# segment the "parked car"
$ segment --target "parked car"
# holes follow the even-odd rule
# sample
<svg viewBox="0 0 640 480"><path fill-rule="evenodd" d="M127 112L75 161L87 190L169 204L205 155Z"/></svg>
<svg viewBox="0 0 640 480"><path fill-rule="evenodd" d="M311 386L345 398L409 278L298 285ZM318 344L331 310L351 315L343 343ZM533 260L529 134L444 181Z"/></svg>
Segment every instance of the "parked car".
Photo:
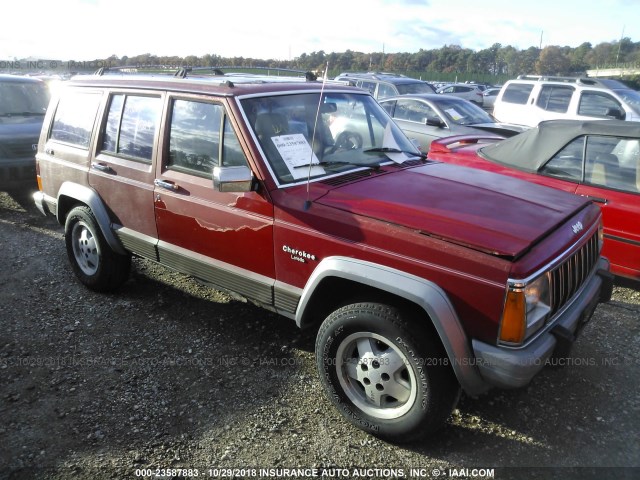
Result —
<svg viewBox="0 0 640 480"><path fill-rule="evenodd" d="M611 262L611 271L617 275L635 280L640 280L640 123L614 120L593 121L552 120L540 123L537 127L509 139L484 145L480 137L453 137L432 143L428 158L505 174L580 195L597 202L602 209L604 222L604 254Z"/></svg>
<svg viewBox="0 0 640 480"><path fill-rule="evenodd" d="M41 190L33 196L37 207L64 225L67 256L78 281L95 291L112 291L126 284L133 255L146 258L225 290L294 320L299 327L317 328L316 361L321 386L342 415L361 429L387 439L405 441L433 432L444 424L463 389L474 396L492 387L520 387L530 382L553 354L565 355L598 303L610 299L612 286L606 259L600 256L601 211L587 199L514 179L426 160L368 91L343 85L276 77L218 75L210 78L114 75L103 74L67 81L51 102L39 142L36 164ZM355 121L369 125L360 147L341 139L346 131L332 133L329 125ZM64 288L57 282L46 282L50 288Z"/></svg>
<svg viewBox="0 0 640 480"><path fill-rule="evenodd" d="M0 75L0 190L9 192L14 196L23 197L27 194L31 195L37 188L35 166L35 157L38 140L49 98L49 92L45 83L40 80L24 76L10 75Z"/></svg>
<svg viewBox="0 0 640 480"><path fill-rule="evenodd" d="M439 88L436 93L456 96L472 102L480 106L483 106L483 91L477 84L470 84L462 83L460 84L452 84Z"/></svg>
<svg viewBox="0 0 640 480"><path fill-rule="evenodd" d="M480 134L490 132L503 137L509 137L523 131L526 127L498 123L485 111L476 105L464 99L448 95L430 94L415 94L388 98L379 102L409 138L416 141L422 151L426 152L433 139L454 135L469 134Z"/></svg>
<svg viewBox="0 0 640 480"><path fill-rule="evenodd" d="M483 91L483 108L488 111L493 111L495 100L501 90L501 87L489 87Z"/></svg>
<svg viewBox="0 0 640 480"><path fill-rule="evenodd" d="M428 83L424 81L397 74L372 72L364 73L357 73L345 72L335 77L335 80L346 82L369 91L373 97L379 100L392 96L422 93L434 93L435 89Z"/></svg>
<svg viewBox="0 0 640 480"><path fill-rule="evenodd" d="M640 92L633 90L617 80L588 78L532 76L519 76L518 79L506 82L495 101L493 114L500 122L516 123L528 126L535 126L541 121L555 119L590 120L599 119L614 119L632 121L640 121Z"/></svg>

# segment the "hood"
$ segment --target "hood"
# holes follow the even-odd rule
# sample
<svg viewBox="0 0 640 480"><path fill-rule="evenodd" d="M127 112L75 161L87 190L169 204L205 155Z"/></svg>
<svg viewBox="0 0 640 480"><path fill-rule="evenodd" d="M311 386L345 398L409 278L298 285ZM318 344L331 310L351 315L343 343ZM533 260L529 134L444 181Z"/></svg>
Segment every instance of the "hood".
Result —
<svg viewBox="0 0 640 480"><path fill-rule="evenodd" d="M480 170L448 164L434 163L382 175L333 189L317 201L322 204L360 215L403 226L422 234L444 239L471 248L495 255L514 258L519 256L588 203L587 199L563 192L517 179Z"/></svg>

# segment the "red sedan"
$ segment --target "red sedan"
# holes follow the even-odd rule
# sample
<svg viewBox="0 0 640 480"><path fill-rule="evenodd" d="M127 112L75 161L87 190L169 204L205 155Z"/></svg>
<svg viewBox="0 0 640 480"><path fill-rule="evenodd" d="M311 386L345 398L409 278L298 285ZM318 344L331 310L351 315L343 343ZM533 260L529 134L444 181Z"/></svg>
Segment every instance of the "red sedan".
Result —
<svg viewBox="0 0 640 480"><path fill-rule="evenodd" d="M593 121L554 120L541 123L536 127L506 140L493 136L457 136L440 139L432 142L428 155L429 159L458 164L491 171L528 180L537 183L589 197L601 206L603 214L605 243L603 253L611 262L611 269L614 274L634 280L640 280L640 123L613 120Z"/></svg>

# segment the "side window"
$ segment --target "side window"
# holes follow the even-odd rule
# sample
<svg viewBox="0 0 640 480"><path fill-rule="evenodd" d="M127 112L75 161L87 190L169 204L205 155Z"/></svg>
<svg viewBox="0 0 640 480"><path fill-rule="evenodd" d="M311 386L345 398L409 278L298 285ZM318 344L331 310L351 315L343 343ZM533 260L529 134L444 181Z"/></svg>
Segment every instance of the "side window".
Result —
<svg viewBox="0 0 640 480"><path fill-rule="evenodd" d="M559 113L566 113L574 90L574 88L570 87L550 85L551 86L543 86L541 90L540 94L536 103L537 106L547 111Z"/></svg>
<svg viewBox="0 0 640 480"><path fill-rule="evenodd" d="M527 103L528 99L533 88L533 84L511 84L507 86L507 87L502 97L502 101L508 103L519 104L523 105Z"/></svg>
<svg viewBox="0 0 640 480"><path fill-rule="evenodd" d="M637 192L636 178L637 172L637 160L635 166L630 162L628 158L622 158L623 162L621 162L621 143L634 142L637 144L637 140L622 140L616 137L594 136L589 136L587 140L585 168L585 182L593 185L620 190ZM624 146L625 150L631 143Z"/></svg>
<svg viewBox="0 0 640 480"><path fill-rule="evenodd" d="M410 100L398 100L396 108L394 118L402 120L406 120L421 123L425 123L428 117L437 117L437 115L433 109L427 105L421 102Z"/></svg>
<svg viewBox="0 0 640 480"><path fill-rule="evenodd" d="M382 83L378 84L378 99L381 99L396 95L397 95L397 90L391 85L390 85Z"/></svg>
<svg viewBox="0 0 640 480"><path fill-rule="evenodd" d="M111 97L107 119L102 137L102 151L126 156L147 162L151 162L155 136L158 126L161 107L161 99L157 97L140 96L117 94Z"/></svg>
<svg viewBox="0 0 640 480"><path fill-rule="evenodd" d="M376 84L375 82L363 81L358 81L357 84L358 87L368 90L373 96L375 94Z"/></svg>
<svg viewBox="0 0 640 480"><path fill-rule="evenodd" d="M186 100L174 100L172 109L169 144L169 155L167 168L210 177L214 166L219 165L220 137L223 109L222 105Z"/></svg>
<svg viewBox="0 0 640 480"><path fill-rule="evenodd" d="M582 177L583 156L585 141L585 137L578 137L571 142L561 150L553 157L540 169L540 173L551 176L571 181L582 182Z"/></svg>
<svg viewBox="0 0 640 480"><path fill-rule="evenodd" d="M224 109L222 105L197 101L176 99L173 103L169 139L169 152L167 168L210 178L214 166L234 166L247 165L247 160L229 120L224 114ZM222 152L222 161L220 161L220 152Z"/></svg>
<svg viewBox="0 0 640 480"><path fill-rule="evenodd" d="M101 93L88 93L72 91L62 96L57 107L52 126L49 139L69 144L83 148L88 148L101 97Z"/></svg>
<svg viewBox="0 0 640 480"><path fill-rule="evenodd" d="M617 109L624 114L624 110L618 101L609 95L601 92L596 92L584 91L581 95L577 114L589 116L593 116L606 117L608 109Z"/></svg>

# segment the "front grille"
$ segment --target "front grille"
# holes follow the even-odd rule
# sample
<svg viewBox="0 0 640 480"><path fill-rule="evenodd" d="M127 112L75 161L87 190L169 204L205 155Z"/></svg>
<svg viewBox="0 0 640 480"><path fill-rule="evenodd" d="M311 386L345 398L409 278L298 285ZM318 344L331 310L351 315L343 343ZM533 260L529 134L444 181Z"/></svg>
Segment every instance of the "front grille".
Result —
<svg viewBox="0 0 640 480"><path fill-rule="evenodd" d="M551 317L563 308L581 288L597 264L599 259L599 247L598 236L596 232L583 246L560 265L551 271Z"/></svg>
<svg viewBox="0 0 640 480"><path fill-rule="evenodd" d="M35 151L33 145L39 140L35 139L33 142L29 142L25 143L24 141L20 142L7 142L3 144L4 149L8 152L10 158L17 158L30 157L35 158Z"/></svg>

